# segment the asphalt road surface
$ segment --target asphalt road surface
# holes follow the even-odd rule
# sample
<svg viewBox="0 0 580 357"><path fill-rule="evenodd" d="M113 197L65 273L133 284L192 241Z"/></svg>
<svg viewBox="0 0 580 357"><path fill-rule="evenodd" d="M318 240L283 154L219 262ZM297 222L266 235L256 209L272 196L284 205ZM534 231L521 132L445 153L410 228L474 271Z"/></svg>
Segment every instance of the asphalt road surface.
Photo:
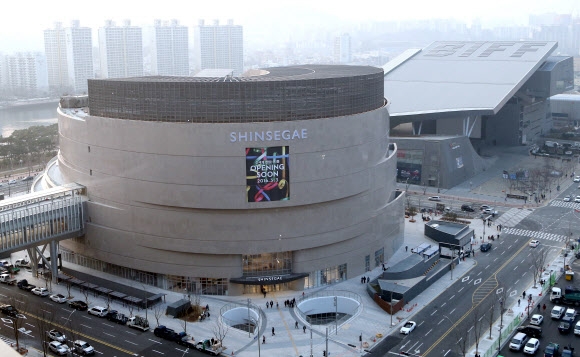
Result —
<svg viewBox="0 0 580 357"><path fill-rule="evenodd" d="M155 337L152 331L143 332L113 323L105 319L90 315L85 311L76 311L63 304L54 303L47 297L40 297L19 289L15 286L1 285L0 286L0 303L11 303L12 299L17 299L16 307L20 306L24 316L21 319L20 326L22 330L19 334L19 342L24 345L33 347L42 351L42 343L46 343L45 333L51 328L55 328L65 334L68 340L83 339L94 347L97 355L108 356L161 356L208 356L203 353L193 349L187 350L184 346ZM0 334L11 340L15 339L11 318L0 313Z"/></svg>

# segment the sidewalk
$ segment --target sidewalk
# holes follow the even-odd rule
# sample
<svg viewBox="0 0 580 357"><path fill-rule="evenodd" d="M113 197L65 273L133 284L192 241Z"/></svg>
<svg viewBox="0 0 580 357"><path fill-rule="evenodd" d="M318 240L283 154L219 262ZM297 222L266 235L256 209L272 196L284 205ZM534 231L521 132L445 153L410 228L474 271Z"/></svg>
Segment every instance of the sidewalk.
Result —
<svg viewBox="0 0 580 357"><path fill-rule="evenodd" d="M211 318L199 322L187 324L187 331L197 341L215 336L213 330L219 319L221 309L232 303L247 306L249 298L255 306L260 307L264 318L260 326L260 339L243 331L230 327L224 340L225 355L247 357L256 356L259 347L264 356L296 357L301 356L322 356L322 351L326 349L326 339L323 329L313 329L311 338L310 330L303 331L304 321L298 318L294 310L284 307L284 300L296 298L297 302L302 296L303 291L283 291L270 294L264 299L262 294L236 296L201 296L201 306L210 305ZM360 356L380 342L391 333L397 334L401 325L469 271L475 264L474 258L467 258L407 305L392 317L377 306L366 292L366 284L361 284L361 276L349 277L349 280L318 288L303 290L306 296L315 292L341 290L358 294L362 303L358 313L348 321L339 326L338 333L329 336L328 347L331 356ZM442 196L486 201L503 206L521 207L521 201L503 202L496 203L498 186L485 183L496 178L505 165L509 169L518 165L518 156L510 153L509 160L497 159L494 166L466 183L441 193ZM405 223L405 244L384 264L390 267L410 255L411 248L426 242L434 243L423 235L424 225L423 221L411 222L407 219ZM526 313L524 304L518 307L516 302L504 316L501 337L502 344L508 339L510 331L517 326ZM499 317L491 340L485 335L481 338L479 350L482 357L493 357L499 341ZM143 288L140 283L66 263L71 268L138 288ZM183 294L147 286L149 292L167 294L163 307L183 298ZM183 331L182 321L162 315L158 323L178 331ZM513 227L522 219L518 215L504 214L495 221ZM485 237L482 219L473 219L470 225L475 231L476 237ZM30 273L20 273L17 279L28 278L32 283L44 287L44 280L30 277ZM558 257L547 269L558 272L563 265L562 257ZM107 306L104 298L90 296L89 305ZM383 272L380 266L364 274L372 280ZM66 285L52 285L52 292L67 295ZM113 302L110 307L129 315L128 309L118 302ZM533 294L535 305L540 292L540 288L532 288L531 280L527 292ZM148 320L153 327L157 325L152 309L148 309ZM77 299L84 300L84 296L74 287L70 292ZM264 309L266 301L274 300L274 309ZM135 309L132 313L144 316L146 312ZM13 254L12 260L17 258L25 252ZM266 336L266 343L258 345L262 337ZM473 356L475 352L473 345L469 355ZM33 352L29 352L29 356L41 356ZM433 187L429 189L427 196L432 194ZM297 320L300 328L294 328ZM275 328L275 336L270 332ZM492 226L488 231L495 231ZM362 334L362 342L358 339Z"/></svg>

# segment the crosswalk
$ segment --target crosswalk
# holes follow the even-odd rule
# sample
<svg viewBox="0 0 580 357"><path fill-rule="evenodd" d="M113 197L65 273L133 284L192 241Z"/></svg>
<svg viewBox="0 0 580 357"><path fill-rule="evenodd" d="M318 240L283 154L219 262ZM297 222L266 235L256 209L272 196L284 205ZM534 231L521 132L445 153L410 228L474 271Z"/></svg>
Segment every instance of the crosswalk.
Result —
<svg viewBox="0 0 580 357"><path fill-rule="evenodd" d="M580 203L576 203L571 201L570 202L566 202L559 200L553 200L552 202L551 200L550 206L560 207L571 208L580 210Z"/></svg>
<svg viewBox="0 0 580 357"><path fill-rule="evenodd" d="M499 225L512 227L517 225L519 223L530 214L533 212L527 209L513 208L504 213L500 215L500 217L494 220L493 225Z"/></svg>
<svg viewBox="0 0 580 357"><path fill-rule="evenodd" d="M528 237L532 238L549 240L554 241L561 242L565 242L567 238L565 235L556 234L544 232L534 231L514 228L504 227L500 234L508 234Z"/></svg>

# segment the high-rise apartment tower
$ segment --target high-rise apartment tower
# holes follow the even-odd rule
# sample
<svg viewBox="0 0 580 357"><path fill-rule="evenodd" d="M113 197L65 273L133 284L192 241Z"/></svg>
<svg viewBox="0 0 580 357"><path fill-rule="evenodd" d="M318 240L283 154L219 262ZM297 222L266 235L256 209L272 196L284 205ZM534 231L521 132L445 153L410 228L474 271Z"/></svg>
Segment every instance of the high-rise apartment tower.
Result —
<svg viewBox="0 0 580 357"><path fill-rule="evenodd" d="M164 23L159 20L155 20L152 37L153 45L151 48L152 52L151 61L151 66L152 74L156 75L181 76L189 76L188 28L179 24L177 20L172 20L168 23Z"/></svg>
<svg viewBox="0 0 580 357"><path fill-rule="evenodd" d="M227 25L219 25L219 20L214 20L213 25L205 25L204 20L199 20L198 26L195 27L194 34L195 57L197 70L212 69L232 69L234 76L240 76L243 72L243 27L240 25L234 25L232 20L228 20Z"/></svg>
<svg viewBox="0 0 580 357"><path fill-rule="evenodd" d="M125 20L122 26L116 26L111 20L107 20L104 27L98 28L101 72L101 78L119 78L143 76L143 59L142 36L142 30L140 27L132 26L129 20Z"/></svg>

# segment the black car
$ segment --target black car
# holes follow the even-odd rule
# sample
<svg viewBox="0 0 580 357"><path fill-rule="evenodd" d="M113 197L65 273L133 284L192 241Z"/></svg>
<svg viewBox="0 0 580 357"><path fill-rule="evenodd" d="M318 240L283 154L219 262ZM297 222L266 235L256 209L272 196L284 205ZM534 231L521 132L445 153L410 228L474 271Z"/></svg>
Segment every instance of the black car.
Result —
<svg viewBox="0 0 580 357"><path fill-rule="evenodd" d="M530 325L526 325L528 326L521 326L517 328L517 332L522 332L531 337L539 339L541 337L542 333L542 329L538 326Z"/></svg>
<svg viewBox="0 0 580 357"><path fill-rule="evenodd" d="M161 325L154 329L154 335L157 337L163 338L163 339L171 341L177 341L178 339L178 334L172 329L170 329L163 325Z"/></svg>
<svg viewBox="0 0 580 357"><path fill-rule="evenodd" d="M113 310L109 312L108 312L106 316L107 320L114 322L118 324L122 324L123 325L127 323L128 319L128 317L123 314L116 311L117 310Z"/></svg>
<svg viewBox="0 0 580 357"><path fill-rule="evenodd" d="M461 206L461 210L467 212L472 212L476 211L469 205L465 204Z"/></svg>
<svg viewBox="0 0 580 357"><path fill-rule="evenodd" d="M84 311L88 309L88 305L84 302L79 300L74 300L76 301L69 301L68 306L77 310Z"/></svg>
<svg viewBox="0 0 580 357"><path fill-rule="evenodd" d="M180 345L184 346L188 348L195 348L196 343L192 337L187 335L184 335L182 338L177 340L176 342Z"/></svg>
<svg viewBox="0 0 580 357"><path fill-rule="evenodd" d="M492 244L490 243L482 243L480 247L481 252L486 252L490 250L491 250L492 246Z"/></svg>
<svg viewBox="0 0 580 357"><path fill-rule="evenodd" d="M572 324L568 322L564 321L563 321L558 325L558 329L561 334L569 334L572 329Z"/></svg>

